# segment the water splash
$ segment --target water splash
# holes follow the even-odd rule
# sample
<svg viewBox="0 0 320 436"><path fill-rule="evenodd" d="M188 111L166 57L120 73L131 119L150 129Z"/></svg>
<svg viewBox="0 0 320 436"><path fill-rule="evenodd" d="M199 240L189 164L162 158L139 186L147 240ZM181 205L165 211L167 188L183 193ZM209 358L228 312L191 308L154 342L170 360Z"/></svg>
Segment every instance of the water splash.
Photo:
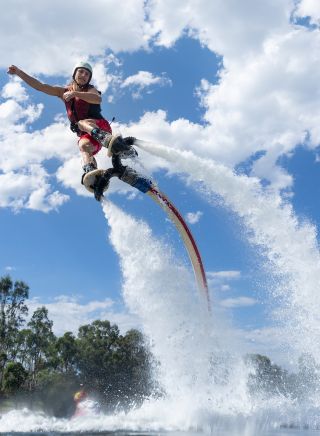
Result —
<svg viewBox="0 0 320 436"><path fill-rule="evenodd" d="M228 168L211 160L201 158L196 156L190 151L180 151L160 145L139 141L138 146L172 163L178 172L185 172L193 182L205 188L210 203L212 195L219 195L223 200L225 205L231 209L242 219L246 229L247 236L251 243L258 247L269 264L270 271L278 281L271 291L281 302L281 309L277 312L286 331L285 338L298 355L302 353L311 353L318 363L320 360L320 344L318 339L320 332L320 295L318 291L320 284L320 257L318 245L316 228L310 223L306 221L299 221L289 203L284 202L278 192L262 188L259 180L254 178L236 174Z"/></svg>
<svg viewBox="0 0 320 436"><path fill-rule="evenodd" d="M241 358L232 341L232 334L219 314L215 312L212 317L208 313L205 301L199 298L198 292L193 285L194 281L188 270L175 258L169 247L154 238L150 229L144 222L136 220L126 214L110 202L105 202L103 208L111 228L110 240L119 256L124 279L123 288L124 299L130 310L141 318L145 334L150 338L153 353L160 364L158 377L166 393L166 401L171 414L170 400L176 403L183 412L183 417L190 416L191 410L197 413L201 410L212 410L213 403L219 404L221 411L225 407L227 411L245 412L248 408L249 399L247 394L245 368ZM228 396L228 390L232 390L233 395Z"/></svg>

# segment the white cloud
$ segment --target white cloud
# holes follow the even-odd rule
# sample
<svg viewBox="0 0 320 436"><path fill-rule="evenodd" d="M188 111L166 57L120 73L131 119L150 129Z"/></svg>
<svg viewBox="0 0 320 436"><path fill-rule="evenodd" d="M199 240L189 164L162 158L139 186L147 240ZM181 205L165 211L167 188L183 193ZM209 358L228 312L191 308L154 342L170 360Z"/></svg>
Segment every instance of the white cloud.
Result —
<svg viewBox="0 0 320 436"><path fill-rule="evenodd" d="M22 106L17 100L9 99L4 102L0 104L0 135L10 134L13 130L17 132L25 131L27 125L33 122L40 117L43 109L43 104L34 105L30 104L31 105Z"/></svg>
<svg viewBox="0 0 320 436"><path fill-rule="evenodd" d="M223 292L229 292L231 289L230 285L224 284L220 286L220 290Z"/></svg>
<svg viewBox="0 0 320 436"><path fill-rule="evenodd" d="M44 212L48 212L54 210L58 210L60 206L64 204L65 202L69 200L69 196L65 194L55 191L51 193L49 190L49 186L44 185L40 187L32 192L29 197L27 205L27 208L35 210L40 210Z"/></svg>
<svg viewBox="0 0 320 436"><path fill-rule="evenodd" d="M93 62L91 62L93 69L93 75L92 82L97 88L100 92L104 93L112 88L118 89L121 80L121 73L109 73L112 66L119 68L121 64L120 60L114 55L108 55L99 57Z"/></svg>
<svg viewBox="0 0 320 436"><path fill-rule="evenodd" d="M313 24L318 24L319 26L320 16L320 4L318 0L300 0L300 2L298 3L296 11L295 16L306 17L310 17Z"/></svg>
<svg viewBox="0 0 320 436"><path fill-rule="evenodd" d="M253 329L249 327L245 329L240 329L236 332L244 347L246 353L258 353L267 356L275 363L283 367L292 371L296 371L297 367L299 354L294 351L288 342L288 333L280 326L269 326L261 328L255 328Z"/></svg>
<svg viewBox="0 0 320 436"><path fill-rule="evenodd" d="M11 64L15 64L32 73L43 73L49 75L63 75L70 76L74 64L80 59L104 55L107 50L118 51L131 51L147 46L149 38L145 21L144 0L123 0L120 8L117 0L109 0L105 1L93 0L89 3L80 4L75 0L64 1L57 0L54 4L48 0L43 1L32 4L18 0L12 0L6 7L5 14L1 14L0 21L0 26L3 36L0 46L0 65L4 68Z"/></svg>
<svg viewBox="0 0 320 436"><path fill-rule="evenodd" d="M211 126L208 130L212 138L210 142L211 154L231 165L241 162L257 151L266 150L264 170L260 167L257 175L270 179L270 169L274 167L279 156L293 150L297 144L304 142L307 130L310 132L309 146L316 147L320 141L320 130L316 121L320 115L317 95L314 91L317 87L317 79L320 68L320 58L319 54L320 36L303 28L293 29L282 35L275 35L265 40L264 49L252 59L250 58L240 66L236 65L222 73L219 85L212 85L204 99L207 110L205 117ZM282 182L280 173L276 180L278 185L290 183L285 174Z"/></svg>
<svg viewBox="0 0 320 436"><path fill-rule="evenodd" d="M284 188L292 185L292 178L282 169L277 166L279 157L292 151L297 145L306 141L306 131L311 135L307 144L314 149L320 142L320 132L319 123L320 111L318 101L317 85L320 69L320 33L290 24L290 17L295 7L295 3L289 0L260 2L249 0L239 3L232 0L211 2L190 0L183 2L175 1L169 5L159 0L155 0L150 7L150 16L153 32L157 34L157 43L170 47L186 31L213 51L222 55L224 68L221 72L219 83L212 85L207 81L202 81L202 100L206 108L205 119L208 124L197 137L197 151L222 162L232 167L244 161L258 151L265 150L265 155L253 165L252 175L270 180L275 188ZM299 13L318 14L319 2L300 2Z"/></svg>
<svg viewBox="0 0 320 436"><path fill-rule="evenodd" d="M7 99L0 106L0 144L1 148L0 165L0 207L10 207L17 211L22 208L38 210L45 212L56 210L69 199L68 195L64 194L53 188L55 180L55 175L51 176L45 168L45 161L54 158L62 162L72 158L75 154L79 154L76 141L64 122L57 117L57 121L41 130L27 131L32 123L40 117L44 106L40 104L35 106L30 101L25 89L20 82L11 81L2 89L2 97Z"/></svg>
<svg viewBox="0 0 320 436"><path fill-rule="evenodd" d="M88 324L97 319L103 320L107 320L118 325L122 334L132 328L139 328L140 323L136 316L130 314L123 310L119 311L115 308L115 302L110 299L101 300L93 300L82 304L79 298L61 295L56 297L53 301L44 303L38 298L34 298L28 301L29 313L29 317L38 307L45 306L48 310L48 316L53 322L53 328L56 335L63 335L66 331L70 331L77 333L78 328L82 325Z"/></svg>
<svg viewBox="0 0 320 436"><path fill-rule="evenodd" d="M121 88L125 88L129 87L134 89L133 96L135 98L141 97L142 91L146 89L149 93L151 92L150 87L157 85L161 86L172 85L171 80L166 77L164 73L160 76L154 76L151 72L147 71L140 71L136 74L128 77L121 83Z"/></svg>
<svg viewBox="0 0 320 436"><path fill-rule="evenodd" d="M211 271L207 272L207 274L208 278L213 279L228 279L226 280L235 279L239 279L241 276L241 272L237 270L227 270L225 271L217 271L213 272Z"/></svg>
<svg viewBox="0 0 320 436"><path fill-rule="evenodd" d="M0 175L0 207L9 207L17 211L23 208L40 210L44 212L48 212L56 209L66 201L67 201L69 197L56 191L52 193L50 185L47 181L48 180L48 176L46 172L41 166L35 164L25 168L19 172L10 171Z"/></svg>
<svg viewBox="0 0 320 436"><path fill-rule="evenodd" d="M12 99L17 101L20 102L28 100L28 95L27 95L25 87L23 87L21 81L18 79L14 78L8 82L3 88L0 96L6 99Z"/></svg>
<svg viewBox="0 0 320 436"><path fill-rule="evenodd" d="M210 271L206 272L206 274L208 281L209 286L215 291L213 292L221 292L223 293L230 292L233 290L228 282L234 280L239 280L241 277L241 272L236 270L226 270L224 271Z"/></svg>
<svg viewBox="0 0 320 436"><path fill-rule="evenodd" d="M195 212L190 212L186 214L186 221L190 224L194 224L198 223L203 214L203 212L199 211Z"/></svg>
<svg viewBox="0 0 320 436"><path fill-rule="evenodd" d="M223 307L231 309L235 308L252 306L256 304L258 302L254 299L249 297L241 296L240 297L223 299L224 300L220 300L219 304Z"/></svg>
<svg viewBox="0 0 320 436"><path fill-rule="evenodd" d="M150 6L149 13L152 31L156 38L158 44L170 47L185 31L195 38L199 38L201 42L212 50L228 58L241 58L259 50L268 34L286 28L293 4L291 0L270 0L263 2L257 2L253 0L245 0L240 3L235 0L217 0L213 1L201 0L187 0L183 2L179 0L174 0L169 3L158 0L153 0Z"/></svg>

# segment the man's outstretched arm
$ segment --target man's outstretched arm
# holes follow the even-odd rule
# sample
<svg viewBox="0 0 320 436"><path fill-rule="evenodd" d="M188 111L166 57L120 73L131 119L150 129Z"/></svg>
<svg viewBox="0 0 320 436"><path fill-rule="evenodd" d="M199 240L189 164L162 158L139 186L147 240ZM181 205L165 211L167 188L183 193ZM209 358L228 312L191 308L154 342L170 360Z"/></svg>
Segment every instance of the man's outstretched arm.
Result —
<svg viewBox="0 0 320 436"><path fill-rule="evenodd" d="M19 77L26 83L33 88L46 94L62 98L65 91L65 89L61 87L57 86L53 86L46 84L43 83L31 76L30 76L20 69L14 65L11 65L8 69L7 73L11 75L16 75Z"/></svg>

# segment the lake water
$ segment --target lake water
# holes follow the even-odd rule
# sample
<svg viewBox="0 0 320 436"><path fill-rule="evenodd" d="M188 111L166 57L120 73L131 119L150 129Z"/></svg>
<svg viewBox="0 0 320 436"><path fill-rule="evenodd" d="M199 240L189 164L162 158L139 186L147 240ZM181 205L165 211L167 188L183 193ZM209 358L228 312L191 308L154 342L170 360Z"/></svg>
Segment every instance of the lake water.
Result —
<svg viewBox="0 0 320 436"><path fill-rule="evenodd" d="M19 410L13 410L2 415L0 419L0 434L8 436L32 436L36 435L55 436L73 435L100 436L203 436L207 435L214 436L303 436L320 434L319 428L314 420L304 424L295 424L292 417L286 421L277 421L276 417L266 414L253 417L236 416L238 417L199 414L193 417L194 421L190 421L190 416L179 416L179 409L172 411L172 415L166 414L152 415L149 409L145 407L126 413L110 414L106 415L101 413L69 419L60 419L48 416L40 412L36 413L27 409Z"/></svg>
<svg viewBox="0 0 320 436"><path fill-rule="evenodd" d="M19 432L1 433L7 436L36 436L34 435L43 436L112 436L196 436L205 435L205 433L197 432L158 432L154 433L148 432L103 432L69 432L65 433L55 432L33 432L23 433ZM249 436L310 436L320 434L320 431L290 429L289 429L280 429L276 430L252 434ZM211 436L248 436L248 432L240 432L218 431L210 433Z"/></svg>

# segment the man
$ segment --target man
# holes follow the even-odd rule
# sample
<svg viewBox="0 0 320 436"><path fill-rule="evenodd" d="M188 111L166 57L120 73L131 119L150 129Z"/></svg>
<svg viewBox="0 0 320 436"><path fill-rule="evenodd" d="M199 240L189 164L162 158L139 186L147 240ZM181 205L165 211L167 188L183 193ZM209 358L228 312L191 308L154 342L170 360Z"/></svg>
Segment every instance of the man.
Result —
<svg viewBox="0 0 320 436"><path fill-rule="evenodd" d="M79 391L75 393L73 398L74 400L74 405L75 409L73 415L72 414L72 419L86 416L96 416L98 415L100 411L100 407L99 403L91 398L90 400L90 397L85 390L84 390L82 386Z"/></svg>
<svg viewBox="0 0 320 436"><path fill-rule="evenodd" d="M90 64L85 62L80 62L74 68L71 82L66 87L52 86L41 82L23 71L13 64L8 69L8 74L12 75L16 75L33 88L46 94L60 98L65 104L68 117L70 121L70 129L79 136L78 143L82 158L84 174L82 176L81 183L86 173L98 168L94 155L99 152L102 147L108 148L108 156L114 155L123 158L137 155L135 150L131 147L132 143L132 138L124 138L120 135L112 135L111 127L107 120L101 115L101 93L90 83L92 76L92 68Z"/></svg>

